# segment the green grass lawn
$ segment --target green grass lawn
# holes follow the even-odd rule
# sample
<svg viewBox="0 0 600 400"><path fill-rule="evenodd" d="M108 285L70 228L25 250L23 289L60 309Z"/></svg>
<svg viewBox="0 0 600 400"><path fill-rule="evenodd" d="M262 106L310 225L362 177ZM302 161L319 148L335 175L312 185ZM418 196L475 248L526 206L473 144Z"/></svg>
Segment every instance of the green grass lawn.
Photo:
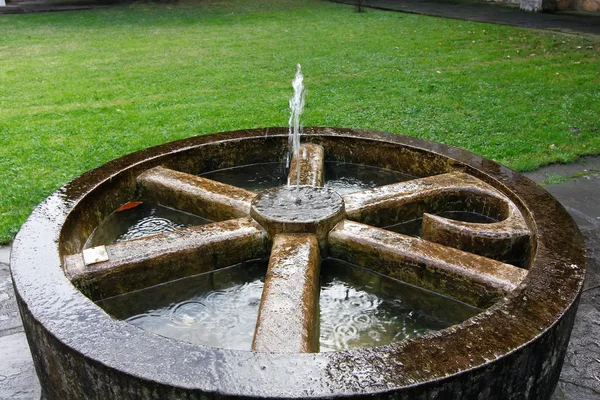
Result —
<svg viewBox="0 0 600 400"><path fill-rule="evenodd" d="M308 93L303 125L341 126L379 130L417 136L467 149L522 171L552 162L568 162L580 155L600 153L600 39L372 10L358 15L351 7L315 0L238 2L207 1L174 5L152 4L73 12L0 16L0 243L10 241L34 206L70 179L109 160L146 147L191 136L233 129L286 125L296 63L302 63Z"/></svg>

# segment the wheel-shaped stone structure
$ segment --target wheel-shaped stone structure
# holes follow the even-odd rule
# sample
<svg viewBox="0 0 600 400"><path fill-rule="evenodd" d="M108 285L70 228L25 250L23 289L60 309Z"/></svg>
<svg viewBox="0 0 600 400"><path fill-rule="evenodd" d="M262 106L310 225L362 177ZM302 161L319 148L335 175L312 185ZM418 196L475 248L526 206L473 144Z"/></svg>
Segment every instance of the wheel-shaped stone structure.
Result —
<svg viewBox="0 0 600 400"><path fill-rule="evenodd" d="M293 185L270 189L258 194L199 176L204 171L282 160L288 146L285 129L273 128L201 136L143 150L107 164L80 177L59 190L36 209L15 240L10 265L27 335L44 393L51 399L266 397L273 398L314 398L375 396L379 398L548 399L558 379L584 277L585 261L581 235L564 209L542 189L515 172L483 158L455 148L398 135L333 128L307 128L298 158L292 161L289 179ZM319 354L318 331L319 266L322 257L339 258L484 309L481 313L462 323L425 336L377 347ZM108 316L94 301L260 257L270 258L251 352L196 345L155 335ZM131 199L142 199L201 216L216 222L86 250L83 245L102 219ZM324 160L376 166L413 175L415 179L342 195L324 187ZM446 211L474 211L498 220L487 224L457 221L443 216ZM421 237L411 237L382 228L422 217Z"/></svg>

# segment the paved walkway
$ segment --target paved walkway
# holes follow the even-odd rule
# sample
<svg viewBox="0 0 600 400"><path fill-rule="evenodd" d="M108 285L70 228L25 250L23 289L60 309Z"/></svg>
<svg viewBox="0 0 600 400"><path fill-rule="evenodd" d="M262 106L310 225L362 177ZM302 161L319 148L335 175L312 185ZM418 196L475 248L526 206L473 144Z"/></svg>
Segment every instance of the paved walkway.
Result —
<svg viewBox="0 0 600 400"><path fill-rule="evenodd" d="M39 385L35 373L32 360L17 307L9 271L9 261L10 247L0 247L0 400L25 400L40 399Z"/></svg>
<svg viewBox="0 0 600 400"><path fill-rule="evenodd" d="M558 387L552 400L600 400L600 202L600 157L584 158L578 163L567 165L553 165L525 175L539 183L556 176L572 177L561 183L544 187L562 203L577 223L586 240L587 258L587 275L569 346Z"/></svg>
<svg viewBox="0 0 600 400"><path fill-rule="evenodd" d="M132 0L126 0L116 3L108 3L104 4L90 1L89 4L79 1L75 1L70 5L66 0L64 4L53 4L38 0L33 0L29 1L20 1L17 3L9 3L5 6L0 8L0 14L16 14L42 12L54 12L69 11L84 10L98 8L118 7L119 6L132 3Z"/></svg>
<svg viewBox="0 0 600 400"><path fill-rule="evenodd" d="M590 157L569 165L553 165L524 175L539 183L563 177L564 182L544 187L563 204L578 224L586 239L588 266L588 273L560 381L552 400L598 400L600 396L600 317L600 207L597 201L600 196L600 157ZM0 247L0 400L26 400L39 399L40 395L39 384L35 375L31 357L16 305L8 268L10 247Z"/></svg>
<svg viewBox="0 0 600 400"><path fill-rule="evenodd" d="M571 33L600 35L600 13L579 13L567 12L545 13L535 13L523 11L516 7L482 2L459 0L369 0L370 7L379 9L419 14L472 21L507 25L527 28L553 30ZM356 0L331 0L338 3L354 4Z"/></svg>
<svg viewBox="0 0 600 400"><path fill-rule="evenodd" d="M571 12L535 13L522 11L516 7L477 1L461 0L369 0L369 7L386 10L396 11L480 22L499 24L536 29L553 30L570 33L600 35L600 13L577 13ZM63 11L69 11L96 8L114 7L132 3L134 0L126 0L122 2L102 4L97 2L86 4L80 1L70 4L66 1L63 5L49 4L38 0L13 2L4 7L0 7L0 14ZM337 3L354 4L356 0L330 0Z"/></svg>

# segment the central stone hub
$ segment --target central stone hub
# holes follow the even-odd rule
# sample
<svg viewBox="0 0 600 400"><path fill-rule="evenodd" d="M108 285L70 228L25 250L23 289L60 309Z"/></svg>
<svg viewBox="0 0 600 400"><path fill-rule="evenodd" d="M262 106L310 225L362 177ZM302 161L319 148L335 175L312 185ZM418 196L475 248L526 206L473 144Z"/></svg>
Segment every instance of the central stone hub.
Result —
<svg viewBox="0 0 600 400"><path fill-rule="evenodd" d="M257 196L252 203L251 216L266 229L270 237L274 237L277 233L315 233L319 239L325 239L329 231L345 217L344 203L340 195L329 188L309 186L283 186L266 190Z"/></svg>

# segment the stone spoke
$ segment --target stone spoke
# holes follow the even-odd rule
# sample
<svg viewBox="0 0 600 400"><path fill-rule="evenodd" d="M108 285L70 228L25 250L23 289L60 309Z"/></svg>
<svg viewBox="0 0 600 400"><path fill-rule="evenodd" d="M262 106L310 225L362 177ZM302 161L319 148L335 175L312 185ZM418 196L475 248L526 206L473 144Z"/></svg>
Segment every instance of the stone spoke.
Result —
<svg viewBox="0 0 600 400"><path fill-rule="evenodd" d="M146 171L137 177L137 184L141 198L169 207L201 216L210 220L219 221L247 216L250 210L251 202L256 195L250 191L205 178L161 167L156 167Z"/></svg>
<svg viewBox="0 0 600 400"><path fill-rule="evenodd" d="M295 185L298 181L300 185L320 186L324 186L324 148L320 145L309 143L305 143L300 146L299 153L299 160L294 157L291 162L290 169L288 176L288 180L289 184ZM300 168L298 172L298 160Z"/></svg>
<svg viewBox="0 0 600 400"><path fill-rule="evenodd" d="M239 263L246 260L265 257L268 253L266 232L250 218L243 218L204 225L191 227L172 232L168 232L148 237L105 246L108 260L89 264L85 263L82 253L65 256L63 265L65 272L75 286L93 300L98 300L176 279L205 272Z"/></svg>
<svg viewBox="0 0 600 400"><path fill-rule="evenodd" d="M479 307L487 307L516 288L527 275L527 271L501 262L416 238L346 220L336 226L330 233L328 238L331 256L348 261L411 284L435 291Z"/></svg>
<svg viewBox="0 0 600 400"><path fill-rule="evenodd" d="M376 226L387 226L422 218L422 238L434 242L484 256L508 262L515 262L528 253L530 240L530 231L521 213L513 202L491 186L476 178L462 172L453 172L379 187L343 196L348 219ZM499 221L491 223L480 223L464 222L433 215L445 211L462 211L480 214Z"/></svg>
<svg viewBox="0 0 600 400"><path fill-rule="evenodd" d="M319 351L319 287L320 265L319 245L316 236L307 234L280 234L275 237L268 267L252 349L257 352L282 353L306 353Z"/></svg>

